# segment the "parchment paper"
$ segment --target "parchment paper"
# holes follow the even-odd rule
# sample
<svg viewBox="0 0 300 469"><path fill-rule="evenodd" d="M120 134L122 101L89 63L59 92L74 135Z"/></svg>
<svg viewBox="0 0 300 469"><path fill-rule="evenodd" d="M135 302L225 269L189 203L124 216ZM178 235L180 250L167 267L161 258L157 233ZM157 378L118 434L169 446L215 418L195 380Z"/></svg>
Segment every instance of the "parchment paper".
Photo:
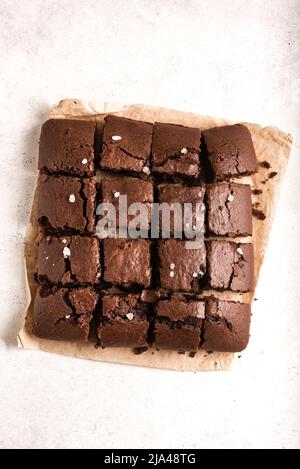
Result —
<svg viewBox="0 0 300 469"><path fill-rule="evenodd" d="M135 355L132 350L124 348L97 348L91 343L86 344L52 341L38 338L33 335L31 329L32 305L37 286L32 278L36 268L38 228L36 222L36 213L39 188L37 184L30 220L27 232L25 250L25 268L27 272L28 286L28 306L23 325L18 336L18 344L21 348L42 350L53 353L99 361L135 365L165 369L198 371L205 370L228 370L236 357L236 354L215 352L210 354L204 351L199 351L193 358L187 354L180 354L176 352L149 350L139 355ZM255 287L257 284L260 270L263 260L281 187L289 156L292 142L291 136L274 127L263 128L255 124L244 123L250 130L259 162L267 161L271 166L270 170L260 165L258 173L251 177L239 178L240 182L250 183L253 189L262 190L261 194L253 195L253 205L267 217L263 220L253 217L253 241L255 252ZM151 122L159 121L198 127L203 130L212 127L232 123L232 121L162 108L140 105L126 106L108 103L99 103L89 104L79 100L66 99L62 101L50 113L51 118L74 118L92 120L102 123L107 113L113 113L120 116ZM252 302L255 292L244 294L226 292L214 293L216 297ZM213 292L207 291L204 295L209 295ZM273 171L273 177L267 177ZM239 240L247 241L247 237Z"/></svg>

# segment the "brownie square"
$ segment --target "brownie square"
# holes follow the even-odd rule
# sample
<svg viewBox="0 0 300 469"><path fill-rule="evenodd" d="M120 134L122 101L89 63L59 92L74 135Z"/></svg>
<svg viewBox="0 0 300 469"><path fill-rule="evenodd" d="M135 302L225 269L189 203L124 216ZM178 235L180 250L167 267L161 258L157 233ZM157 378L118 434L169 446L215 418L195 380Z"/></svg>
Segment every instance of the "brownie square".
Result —
<svg viewBox="0 0 300 469"><path fill-rule="evenodd" d="M129 294L127 295L105 295L102 300L102 312L98 329L98 335L100 343L103 347L120 347L143 348L148 346L147 338L149 323L147 318L148 310L148 305L140 301L140 295L136 294Z"/></svg>
<svg viewBox="0 0 300 469"><path fill-rule="evenodd" d="M191 351L196 352L199 346L201 329L205 314L205 302L203 301L174 298L159 301L155 310L154 332L155 342L155 347L159 349L168 349L180 351Z"/></svg>
<svg viewBox="0 0 300 469"><path fill-rule="evenodd" d="M80 233L82 232L93 233L95 228L95 202L96 192L94 180L86 179L72 178L64 176L59 177L43 175L40 178L38 212L38 221L48 235L56 232L73 233Z"/></svg>
<svg viewBox="0 0 300 469"><path fill-rule="evenodd" d="M98 284L100 277L100 251L99 240L94 237L83 237L79 236L67 237L58 237L48 236L40 240L38 251L38 264L37 269L38 281L41 283L65 285L78 284Z"/></svg>
<svg viewBox="0 0 300 469"><path fill-rule="evenodd" d="M181 184L162 184L158 186L158 200L160 204L166 203L175 209L175 204L179 204L182 211L182 223L175 224L174 215L171 216L170 225L170 232L171 236L178 235L185 233L190 237L192 233L196 231L202 233L204 236L204 229L205 207L204 202L205 188L201 186L185 186ZM163 237L169 237L169 230L166 229L163 216L160 214L160 226ZM192 217L184 218L184 208L185 204L192 204ZM196 210L198 204L199 210Z"/></svg>
<svg viewBox="0 0 300 469"><path fill-rule="evenodd" d="M96 129L96 122L86 121L62 119L50 119L43 124L40 137L39 156L39 161L38 166L40 170L49 173L62 173L76 176L89 177L94 175L94 144Z"/></svg>
<svg viewBox="0 0 300 469"><path fill-rule="evenodd" d="M200 175L200 163L199 159L200 151L200 143L201 133L199 129L195 128L186 127L179 125L159 123L155 123L153 132L152 153L152 171L158 173L165 174L169 176L174 176L178 175L196 178Z"/></svg>
<svg viewBox="0 0 300 469"><path fill-rule="evenodd" d="M150 227L151 211L153 200L153 186L151 182L132 177L109 177L105 176L102 181L102 198L104 203L110 203L114 205L116 209L117 221L117 226L127 227L129 222L131 222L140 213L135 209L128 217L128 224L119 219L119 204L121 195L127 195L128 210L132 204L140 203L145 205L145 216L139 216L139 220L142 220L141 227L147 231Z"/></svg>
<svg viewBox="0 0 300 469"><path fill-rule="evenodd" d="M159 262L160 284L161 288L173 291L182 291L189 292L201 290L201 281L206 271L206 250L204 241L198 241L199 245L196 249L187 249L185 240L167 239L165 240L159 240L158 248Z"/></svg>
<svg viewBox="0 0 300 469"><path fill-rule="evenodd" d="M59 289L45 289L41 287L37 290L34 304L33 313L33 332L36 336L47 339L55 340L78 341L88 342L91 323L98 299L96 292L90 288L82 288L70 290L65 288Z"/></svg>
<svg viewBox="0 0 300 469"><path fill-rule="evenodd" d="M251 189L251 185L232 183L214 183L208 185L206 189L207 213L207 226L209 234L234 237L239 236L245 236L252 235L252 210Z"/></svg>
<svg viewBox="0 0 300 469"><path fill-rule="evenodd" d="M240 292L246 292L252 290L254 286L254 258L253 245L247 243L239 244L223 240L214 240L207 243L207 267L209 287L216 289L227 289Z"/></svg>
<svg viewBox="0 0 300 469"><path fill-rule="evenodd" d="M153 127L152 124L112 115L106 115L103 136L103 142L101 160L100 164L102 168L117 171L123 170L150 175L150 157Z"/></svg>
<svg viewBox="0 0 300 469"><path fill-rule="evenodd" d="M104 281L111 284L125 287L140 286L147 288L151 283L151 247L150 242L144 239L129 240L127 239L106 239L104 242Z"/></svg>
<svg viewBox="0 0 300 469"><path fill-rule="evenodd" d="M209 351L232 352L239 352L245 349L249 340L249 334L251 315L251 309L249 304L230 301L225 301L211 298L207 300L206 309L206 315L203 328L202 340L201 348Z"/></svg>
<svg viewBox="0 0 300 469"><path fill-rule="evenodd" d="M227 178L251 174L257 171L258 167L257 160L250 132L244 125L236 124L209 129L202 132L204 142L209 164L209 168L215 180L223 180Z"/></svg>

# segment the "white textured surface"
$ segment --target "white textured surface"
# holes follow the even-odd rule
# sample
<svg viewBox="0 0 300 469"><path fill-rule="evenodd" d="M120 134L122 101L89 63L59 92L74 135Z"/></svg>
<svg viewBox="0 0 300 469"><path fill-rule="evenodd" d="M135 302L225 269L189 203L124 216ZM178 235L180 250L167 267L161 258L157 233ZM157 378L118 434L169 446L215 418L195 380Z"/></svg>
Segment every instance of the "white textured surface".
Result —
<svg viewBox="0 0 300 469"><path fill-rule="evenodd" d="M300 314L299 230L300 224L299 152L300 148L300 4L298 0L249 1L239 0L200 1L192 0L113 0L31 0L0 0L0 143L1 219L2 241L0 247L0 447L19 448L153 447L208 448L300 447ZM107 100L128 103L147 103L277 126L292 133L295 139L292 156L274 228L255 303L253 325L254 335L236 370L228 373L189 374L107 365L17 350L15 340L25 300L22 254L25 227L30 208L36 168L39 127L52 105L64 97Z"/></svg>

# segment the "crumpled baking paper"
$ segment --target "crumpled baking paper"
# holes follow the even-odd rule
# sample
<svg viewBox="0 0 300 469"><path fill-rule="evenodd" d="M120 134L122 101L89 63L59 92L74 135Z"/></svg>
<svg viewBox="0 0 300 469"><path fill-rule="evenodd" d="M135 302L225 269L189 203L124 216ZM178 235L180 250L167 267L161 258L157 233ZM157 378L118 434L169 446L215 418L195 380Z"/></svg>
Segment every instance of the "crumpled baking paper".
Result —
<svg viewBox="0 0 300 469"><path fill-rule="evenodd" d="M36 221L36 213L39 187L37 183L26 239L25 254L25 268L27 273L28 289L28 308L24 316L24 321L18 336L18 345L23 348L41 350L52 353L99 361L165 369L194 371L215 370L227 370L231 368L236 358L236 354L215 352L211 354L201 350L192 358L188 353L180 354L174 351L150 350L138 355L134 354L131 349L121 348L96 348L93 343L74 343L53 341L37 338L32 333L31 324L33 301L37 287L33 277L36 268L38 228ZM288 161L292 142L291 136L274 127L262 127L255 124L244 123L250 130L259 162L267 161L271 166L270 170L260 165L258 173L250 177L241 178L243 182L250 183L252 188L263 192L253 195L253 203L255 208L265 215L264 220L253 217L253 241L255 252L255 285L257 285L260 269L263 261L282 182ZM127 106L108 103L88 103L78 100L67 99L62 101L50 113L51 118L73 118L92 120L102 123L107 113L113 113L120 116L151 122L159 121L197 127L203 129L233 123L228 120L168 109L143 105L131 105ZM227 292L214 293L219 298L253 302L254 293L242 294ZM205 295L213 293L208 290ZM247 241L247 237L239 240ZM255 329L250 332L255 335ZM272 177L267 176L272 172Z"/></svg>

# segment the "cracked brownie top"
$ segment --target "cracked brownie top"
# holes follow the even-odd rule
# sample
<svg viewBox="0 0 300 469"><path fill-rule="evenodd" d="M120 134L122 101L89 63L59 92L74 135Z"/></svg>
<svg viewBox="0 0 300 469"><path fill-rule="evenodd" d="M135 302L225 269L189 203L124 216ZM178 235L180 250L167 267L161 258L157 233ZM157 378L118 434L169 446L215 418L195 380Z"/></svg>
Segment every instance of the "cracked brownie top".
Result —
<svg viewBox="0 0 300 469"><path fill-rule="evenodd" d="M186 249L186 244L184 240L168 239L163 240L159 240L158 249L160 284L161 288L171 291L177 291L196 292L202 289L201 285L206 269L206 250L204 241L199 240L198 247L194 249Z"/></svg>
<svg viewBox="0 0 300 469"><path fill-rule="evenodd" d="M229 178L253 173L257 171L257 160L250 132L246 126L239 124L231 125L213 128L206 130L202 132L205 148L211 172L211 177L215 180L223 180Z"/></svg>
<svg viewBox="0 0 300 469"><path fill-rule="evenodd" d="M225 301L214 298L210 298L207 302L206 307L206 312L202 334L202 340L201 347L209 351L239 352L245 349L249 340L249 334L251 314L251 308L249 304L230 301Z"/></svg>
<svg viewBox="0 0 300 469"><path fill-rule="evenodd" d="M168 349L175 349L183 351L197 351L200 343L201 330L205 314L205 301L173 296L173 297L159 301L156 306L153 333L153 339L157 348Z"/></svg>
<svg viewBox="0 0 300 469"><path fill-rule="evenodd" d="M91 121L60 119L50 119L43 124L40 137L39 156L39 169L44 172L52 174L58 173L82 177L89 177L93 176L95 168L94 157L94 144L96 129L96 123Z"/></svg>
<svg viewBox="0 0 300 469"><path fill-rule="evenodd" d="M96 191L95 182L91 179L82 179L63 176L58 177L52 176L42 175L40 179L40 190L38 208L38 221L44 227L48 234L58 232L66 234L70 233L74 234L84 232L93 233L95 229L95 203Z"/></svg>
<svg viewBox="0 0 300 469"><path fill-rule="evenodd" d="M152 155L152 171L157 173L166 174L170 176L174 176L179 175L194 178L198 177L201 169L200 164L200 140L201 134L200 129L171 124L155 123L153 132Z"/></svg>
<svg viewBox="0 0 300 469"><path fill-rule="evenodd" d="M148 305L142 302L139 294L130 294L126 295L104 295L102 302L102 315L100 319L100 323L97 330L99 339L102 346L113 346L139 348L148 347L148 342L147 338L149 325L147 316L148 314Z"/></svg>
<svg viewBox="0 0 300 469"><path fill-rule="evenodd" d="M45 289L41 287L37 291L34 304L33 315L33 333L39 337L44 337L54 340L83 341L87 341L89 336L90 326L98 299L98 295L92 288L64 289Z"/></svg>
<svg viewBox="0 0 300 469"><path fill-rule="evenodd" d="M243 236L248 236L252 235L252 209L251 186L246 184L230 183L214 183L208 185L206 191L207 213L207 230L209 234L220 236L228 236L232 237Z"/></svg>
<svg viewBox="0 0 300 469"><path fill-rule="evenodd" d="M237 291L242 292L246 292L253 289L254 266L254 259L253 244L247 243L239 244L223 240L215 240L207 242L208 283L211 288L216 289Z"/></svg>
<svg viewBox="0 0 300 469"><path fill-rule="evenodd" d="M66 237L62 236L60 237L48 236L41 239L39 243L38 254L38 262L37 266L38 280L41 283L58 285L87 284L98 284L101 272L100 263L100 251L99 240L95 237L78 236Z"/></svg>
<svg viewBox="0 0 300 469"><path fill-rule="evenodd" d="M108 115L105 119L103 135L102 154L100 164L101 168L116 171L124 170L139 173L150 174L149 168L153 126L148 123L120 117L112 115Z"/></svg>

